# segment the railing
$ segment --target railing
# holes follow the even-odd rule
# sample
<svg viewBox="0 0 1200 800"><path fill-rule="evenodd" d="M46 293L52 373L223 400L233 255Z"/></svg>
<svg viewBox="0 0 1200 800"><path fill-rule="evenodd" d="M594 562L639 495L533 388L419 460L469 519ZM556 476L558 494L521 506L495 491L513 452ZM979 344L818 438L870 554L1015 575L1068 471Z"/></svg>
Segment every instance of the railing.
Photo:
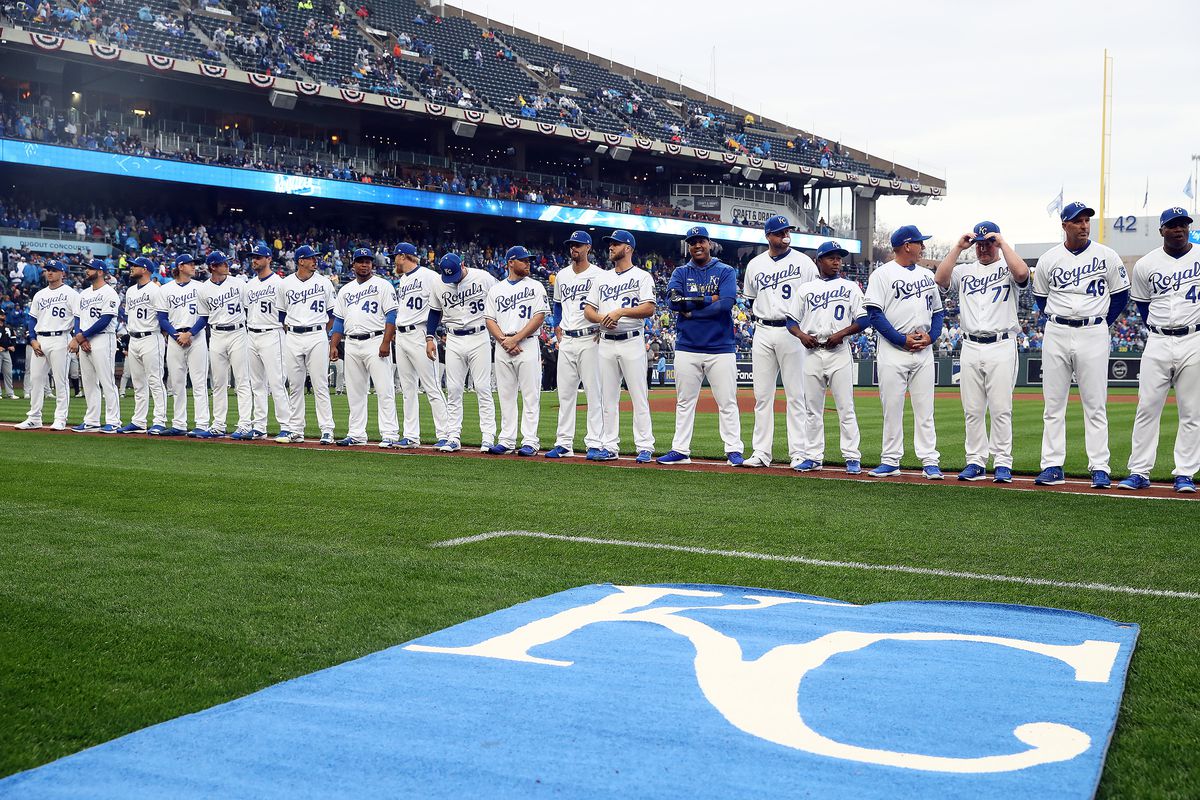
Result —
<svg viewBox="0 0 1200 800"><path fill-rule="evenodd" d="M812 217L812 212L803 208L788 194L714 184L675 184L671 186L671 196L694 196L727 197L733 199L740 199L785 207L792 215L794 219L802 220L807 224L809 229L815 227L815 221Z"/></svg>
<svg viewBox="0 0 1200 800"><path fill-rule="evenodd" d="M7 236L33 238L52 239L65 241L95 242L100 241L111 244L112 238L107 233L102 237L80 236L72 232L68 233L55 228L24 229L8 227L0 227L0 236Z"/></svg>

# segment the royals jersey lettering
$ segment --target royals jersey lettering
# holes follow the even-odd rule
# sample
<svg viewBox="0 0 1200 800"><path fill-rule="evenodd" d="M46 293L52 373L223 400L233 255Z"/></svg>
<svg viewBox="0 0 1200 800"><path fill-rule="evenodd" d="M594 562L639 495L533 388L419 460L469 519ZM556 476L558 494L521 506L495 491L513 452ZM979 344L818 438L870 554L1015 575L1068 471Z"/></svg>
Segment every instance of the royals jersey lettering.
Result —
<svg viewBox="0 0 1200 800"><path fill-rule="evenodd" d="M795 296L787 305L787 316L797 322L802 330L823 342L835 333L847 327L855 320L864 315L863 305L864 301L863 293L855 283L844 278L838 277L830 280L816 279L802 284L797 288Z"/></svg>
<svg viewBox="0 0 1200 800"><path fill-rule="evenodd" d="M743 284L743 296L753 301L753 313L760 318L774 320L783 319L802 285L818 278L818 271L811 257L790 249L777 259L767 251L756 256L749 262Z"/></svg>
<svg viewBox="0 0 1200 800"><path fill-rule="evenodd" d="M226 326L244 323L246 319L246 283L240 278L228 275L221 283L209 281L200 284L197 288L197 295L200 314L208 317L210 326Z"/></svg>
<svg viewBox="0 0 1200 800"><path fill-rule="evenodd" d="M1000 259L990 265L984 265L977 261L955 266L951 274L951 288L958 291L960 311L960 326L964 332L974 334L1013 332L1019 329L1018 316L1018 296L1022 286L1015 281L1004 259Z"/></svg>
<svg viewBox="0 0 1200 800"><path fill-rule="evenodd" d="M159 307L161 287L155 280L149 280L145 286L132 285L126 291L124 299L124 311L127 328L131 333L144 333L158 330L157 311Z"/></svg>
<svg viewBox="0 0 1200 800"><path fill-rule="evenodd" d="M326 325L329 314L333 307L335 299L332 283L323 275L315 274L303 281L294 273L281 280L276 302L277 311L286 313L284 323L290 327L313 327Z"/></svg>
<svg viewBox="0 0 1200 800"><path fill-rule="evenodd" d="M1130 285L1127 272L1117 253L1105 245L1091 242L1080 254L1073 253L1061 244L1047 252L1038 260L1033 277L1033 294L1046 298L1045 308L1046 314L1072 318L1105 317L1108 311L1110 294L1127 290Z"/></svg>
<svg viewBox="0 0 1200 800"><path fill-rule="evenodd" d="M111 315L112 319L106 327L97 333L115 333L117 325L116 318L120 303L119 297L111 286L104 284L98 289L90 286L79 292L76 315L80 321L80 327L82 331L86 331L105 315Z"/></svg>
<svg viewBox="0 0 1200 800"><path fill-rule="evenodd" d="M273 330L280 327L276 306L277 298L283 279L271 272L266 279L256 277L247 281L246 290L247 321L250 328L257 330Z"/></svg>
<svg viewBox="0 0 1200 800"><path fill-rule="evenodd" d="M1132 271L1131 296L1136 302L1149 302L1149 314L1146 322L1157 327L1181 327L1200 324L1200 248L1193 247L1181 258L1172 257L1162 248L1156 249L1137 261Z"/></svg>
<svg viewBox="0 0 1200 800"><path fill-rule="evenodd" d="M343 320L343 327L345 335L358 335L382 332L386 325L386 316L397 309L396 291L389 282L378 276L373 276L361 284L357 280L342 287L338 292L334 312L335 316Z"/></svg>
<svg viewBox="0 0 1200 800"><path fill-rule="evenodd" d="M457 284L447 284L439 280L442 286L435 288L431 298L431 309L443 312L443 322L447 328L454 329L472 328L482 325L487 293L496 283L496 279L490 274L482 270L467 267L464 278Z"/></svg>
<svg viewBox="0 0 1200 800"><path fill-rule="evenodd" d="M33 297L28 312L35 322L35 332L46 333L71 330L77 307L78 291L64 284L57 289L42 288Z"/></svg>
<svg viewBox="0 0 1200 800"><path fill-rule="evenodd" d="M163 311L167 313L170 324L178 331L188 330L196 324L198 317L198 306L197 289L200 282L193 280L183 283L173 281L163 285L160 290L158 311Z"/></svg>
<svg viewBox="0 0 1200 800"><path fill-rule="evenodd" d="M530 277L526 277L514 282L507 280L499 282L489 290L485 303L485 318L494 321L506 335L517 333L527 325L536 315L548 313L548 304L544 286Z"/></svg>
<svg viewBox="0 0 1200 800"><path fill-rule="evenodd" d="M397 301L397 327L406 327L418 324L423 327L429 312L432 294L443 284L438 273L422 266L418 266L406 274L401 274L396 285Z"/></svg>
<svg viewBox="0 0 1200 800"><path fill-rule="evenodd" d="M638 267L631 267L620 274L615 270L603 271L597 278L589 291L585 303L595 308L602 317L611 311L621 308L632 308L647 302L655 302L655 296L653 280L648 273ZM644 319L622 317L611 332L617 333L644 329Z"/></svg>
<svg viewBox="0 0 1200 800"><path fill-rule="evenodd" d="M902 334L930 330L933 313L943 310L940 294L930 270L918 266L904 267L892 260L873 271L870 277L864 299L864 306L878 308L895 329Z"/></svg>
<svg viewBox="0 0 1200 800"><path fill-rule="evenodd" d="M594 324L587 321L583 310L589 292L593 284L605 271L592 263L581 273L576 273L572 267L564 268L557 273L554 291L554 301L562 305L562 318L559 325L565 330L576 330L592 328Z"/></svg>

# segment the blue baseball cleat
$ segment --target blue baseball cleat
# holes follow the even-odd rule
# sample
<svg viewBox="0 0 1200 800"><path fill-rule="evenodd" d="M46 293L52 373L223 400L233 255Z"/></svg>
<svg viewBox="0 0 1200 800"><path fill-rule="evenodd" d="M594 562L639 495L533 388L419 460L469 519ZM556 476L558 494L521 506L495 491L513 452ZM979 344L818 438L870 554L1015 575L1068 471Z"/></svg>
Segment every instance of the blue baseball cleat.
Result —
<svg viewBox="0 0 1200 800"><path fill-rule="evenodd" d="M1139 474L1132 474L1125 479L1119 482L1118 489L1123 490L1142 490L1150 487L1150 481L1146 477Z"/></svg>
<svg viewBox="0 0 1200 800"><path fill-rule="evenodd" d="M517 450L517 455L523 457L531 457L537 454L537 449L530 445L524 445Z"/></svg>
<svg viewBox="0 0 1200 800"><path fill-rule="evenodd" d="M1101 470L1096 470L1091 473L1092 479L1091 488L1102 489L1106 489L1110 488L1112 483L1111 478L1108 472Z"/></svg>
<svg viewBox="0 0 1200 800"><path fill-rule="evenodd" d="M1175 492L1180 493L1196 493L1196 487L1193 478L1189 476L1181 476L1175 478L1173 487Z"/></svg>
<svg viewBox="0 0 1200 800"><path fill-rule="evenodd" d="M263 431L256 429L252 429L249 434L247 438L250 440L261 440L267 438L267 434Z"/></svg>
<svg viewBox="0 0 1200 800"><path fill-rule="evenodd" d="M121 427L117 432L121 434L139 434L148 432L140 426L136 425L131 422Z"/></svg>
<svg viewBox="0 0 1200 800"><path fill-rule="evenodd" d="M456 440L446 440L442 445L437 448L439 451L446 452L455 452L461 449L460 441Z"/></svg>
<svg viewBox="0 0 1200 800"><path fill-rule="evenodd" d="M639 450L635 458L635 462L640 463L650 463L653 459L652 451L646 449Z"/></svg>
<svg viewBox="0 0 1200 800"><path fill-rule="evenodd" d="M100 430L100 426L96 425L89 425L85 423L81 423L69 429L74 432L96 432Z"/></svg>
<svg viewBox="0 0 1200 800"><path fill-rule="evenodd" d="M545 458L557 459L564 458L573 457L574 453L570 449L557 445L544 454ZM589 453L593 452L593 450L589 448Z"/></svg>
<svg viewBox="0 0 1200 800"><path fill-rule="evenodd" d="M434 443L433 448L437 450L441 450L447 446L448 442L446 439L439 439Z"/></svg>
<svg viewBox="0 0 1200 800"><path fill-rule="evenodd" d="M618 454L603 448L597 450L596 461L603 461L618 460Z"/></svg>
<svg viewBox="0 0 1200 800"><path fill-rule="evenodd" d="M215 437L210 431L199 428L194 428L186 434L188 438L205 439L211 439Z"/></svg>
<svg viewBox="0 0 1200 800"><path fill-rule="evenodd" d="M348 436L337 441L335 445L343 447L363 445L368 444L366 440Z"/></svg>
<svg viewBox="0 0 1200 800"><path fill-rule="evenodd" d="M487 448L486 452L493 455L503 455L510 452L511 449L501 444L496 444Z"/></svg>
<svg viewBox="0 0 1200 800"><path fill-rule="evenodd" d="M1034 480L1035 485L1060 485L1066 482L1062 468L1057 467L1048 467L1042 470Z"/></svg>
<svg viewBox="0 0 1200 800"><path fill-rule="evenodd" d="M405 449L410 449L419 448L420 444L419 440L405 437L402 438L396 443L398 448ZM441 443L445 443L443 439Z"/></svg>
<svg viewBox="0 0 1200 800"><path fill-rule="evenodd" d="M957 480L962 481L978 481L986 478L986 469L978 464L970 463L957 475Z"/></svg>
<svg viewBox="0 0 1200 800"><path fill-rule="evenodd" d="M172 427L168 427L159 432L157 435L166 436L182 436L187 432L183 429Z"/></svg>
<svg viewBox="0 0 1200 800"><path fill-rule="evenodd" d="M994 468L994 472L993 483L1013 483L1011 468L998 466Z"/></svg>
<svg viewBox="0 0 1200 800"><path fill-rule="evenodd" d="M861 474L862 469L860 460L848 460L846 464L846 468L845 470L847 474L856 475Z"/></svg>
<svg viewBox="0 0 1200 800"><path fill-rule="evenodd" d="M741 466L745 460L741 452L732 451L726 453L727 463L731 466Z"/></svg>
<svg viewBox="0 0 1200 800"><path fill-rule="evenodd" d="M690 456L675 450L671 450L656 459L656 463L664 465L676 465L691 464Z"/></svg>
<svg viewBox="0 0 1200 800"><path fill-rule="evenodd" d="M943 480L944 476L938 465L925 465L922 470L924 477L929 480Z"/></svg>
<svg viewBox="0 0 1200 800"><path fill-rule="evenodd" d="M805 459L794 466L793 469L798 472L821 471L823 467L823 463L812 459Z"/></svg>
<svg viewBox="0 0 1200 800"><path fill-rule="evenodd" d="M109 434L115 434L120 433L120 426L111 424L106 424L101 426L99 430L100 433Z"/></svg>
<svg viewBox="0 0 1200 800"><path fill-rule="evenodd" d="M867 474L872 477L888 477L898 475L900 474L900 469L898 465L881 464Z"/></svg>
<svg viewBox="0 0 1200 800"><path fill-rule="evenodd" d="M601 448L592 448L588 447L586 453L586 460L599 460L598 456L601 451Z"/></svg>
<svg viewBox="0 0 1200 800"><path fill-rule="evenodd" d="M149 435L164 435L168 429L164 426L160 425L153 425L145 432Z"/></svg>

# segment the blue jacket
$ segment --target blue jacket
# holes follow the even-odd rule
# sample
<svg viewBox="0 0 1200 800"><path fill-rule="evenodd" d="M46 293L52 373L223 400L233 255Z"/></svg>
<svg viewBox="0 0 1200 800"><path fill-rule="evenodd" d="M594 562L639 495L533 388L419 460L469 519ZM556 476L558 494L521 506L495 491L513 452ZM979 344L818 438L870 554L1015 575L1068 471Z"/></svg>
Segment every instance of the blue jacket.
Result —
<svg viewBox="0 0 1200 800"><path fill-rule="evenodd" d="M699 300L686 300L668 303L672 311L691 313L686 317L681 314L677 321L677 333L676 350L708 354L734 353L736 349L731 311L737 297L737 274L735 269L713 257L704 267L696 266L692 261L674 270L668 285L668 297L675 291L686 297L704 296ZM712 301L713 296L719 296L717 303Z"/></svg>

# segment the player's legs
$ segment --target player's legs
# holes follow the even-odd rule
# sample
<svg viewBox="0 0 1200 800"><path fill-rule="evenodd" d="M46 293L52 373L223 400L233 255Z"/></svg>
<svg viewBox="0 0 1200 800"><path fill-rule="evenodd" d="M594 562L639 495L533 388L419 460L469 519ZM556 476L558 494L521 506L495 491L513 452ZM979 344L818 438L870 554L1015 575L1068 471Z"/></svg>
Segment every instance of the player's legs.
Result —
<svg viewBox="0 0 1200 800"><path fill-rule="evenodd" d="M1109 461L1110 457L1107 420L1108 361L1110 351L1110 339L1107 327L1097 325L1079 329L1076 339L1078 344L1075 362L1075 371L1084 413L1085 446L1089 462L1089 471L1110 471Z"/></svg>
<svg viewBox="0 0 1200 800"><path fill-rule="evenodd" d="M517 402L519 357L514 357L502 351L496 354L494 368L501 413L499 434L497 443L511 450L515 448L518 427L517 410Z"/></svg>
<svg viewBox="0 0 1200 800"><path fill-rule="evenodd" d="M227 428L229 380L230 372L230 354L231 334L214 331L211 337L209 351L212 399L212 416L211 429L215 431L226 432Z"/></svg>
<svg viewBox="0 0 1200 800"><path fill-rule="evenodd" d="M349 408L348 438L365 441L367 437L366 427L368 382L370 374L366 356L372 348L371 340L366 340L367 348L363 347L364 342L355 340L347 340L345 349L344 366L346 391Z"/></svg>
<svg viewBox="0 0 1200 800"><path fill-rule="evenodd" d="M994 466L1011 468L1013 443L1013 392L1017 378L1018 362L1016 342L1010 339L990 345L989 360L985 385L988 411L991 419L990 448Z"/></svg>
<svg viewBox="0 0 1200 800"><path fill-rule="evenodd" d="M32 352L32 348L27 349L26 365L24 381L25 387L25 393L30 402L30 406L27 419L40 424L42 420L42 414L46 393L46 386L51 367L49 357L50 353L45 350L43 342L43 355L39 356Z"/></svg>
<svg viewBox="0 0 1200 800"><path fill-rule="evenodd" d="M268 393L273 400L276 423L281 430L287 430L292 418L292 403L285 380L286 371L284 358L286 347L284 332L280 329L261 333L252 333L250 340L250 370L253 390L254 416L252 427L263 432L267 431L267 403Z"/></svg>
<svg viewBox="0 0 1200 800"><path fill-rule="evenodd" d="M960 394L965 420L965 445L966 463L986 467L988 462L989 443L986 422L988 391L987 390L989 373L988 352L984 351L990 345L982 345L964 339L960 361ZM995 426L995 418L993 409L993 430Z"/></svg>
<svg viewBox="0 0 1200 800"><path fill-rule="evenodd" d="M396 354L396 383L402 398L403 426L403 437L415 442L420 440L420 431L418 359L429 361L422 346L420 354L413 352L407 334L401 334L397 339L395 346Z"/></svg>
<svg viewBox="0 0 1200 800"><path fill-rule="evenodd" d="M541 384L542 374L538 344L536 338L531 338L517 359L517 382L521 397L522 412L521 417L521 446L529 446L536 450L540 448L540 439L539 435Z"/></svg>
<svg viewBox="0 0 1200 800"><path fill-rule="evenodd" d="M557 387L559 406L555 446L573 450L576 430L577 408L580 379L581 363L585 351L576 347L575 338L565 337L561 342L557 364ZM588 442L587 447L598 447L599 445ZM589 418L593 402L589 402Z"/></svg>
<svg viewBox="0 0 1200 800"><path fill-rule="evenodd" d="M172 427L179 430L188 430L187 419L188 404L186 391L187 379L187 367L186 348L181 347L172 336L168 339L166 348L167 384L172 397Z"/></svg>
<svg viewBox="0 0 1200 800"><path fill-rule="evenodd" d="M419 330L402 336L403 350L408 356L409 361L413 366L419 387L418 391L423 391L430 406L437 439L447 439L447 404L437 372L438 360L428 358L423 331ZM419 420L419 409L414 408ZM414 392L414 403L418 400ZM415 432L419 434L419 425Z"/></svg>
<svg viewBox="0 0 1200 800"><path fill-rule="evenodd" d="M229 334L232 340L229 345L229 361L237 403L238 420L237 425L238 430L249 430L253 420L253 398L249 372L249 358L247 334L243 329Z"/></svg>
<svg viewBox="0 0 1200 800"><path fill-rule="evenodd" d="M934 421L934 397L936 378L936 365L931 348L914 355L915 368L910 377L908 390L914 418L914 451L924 466L939 465L940 454L936 448L936 431Z"/></svg>
<svg viewBox="0 0 1200 800"><path fill-rule="evenodd" d="M621 373L627 386L633 411L633 437L635 449L653 451L655 442L653 434L648 395L648 384L644 379L648 359L643 337L638 336L617 343ZM619 398L620 377L616 379L617 394Z"/></svg>
<svg viewBox="0 0 1200 800"><path fill-rule="evenodd" d="M1047 322L1043 344L1042 365L1044 405L1041 469L1064 466L1066 451L1066 438L1065 415L1072 374L1074 369L1073 348L1071 333L1074 329Z"/></svg>
<svg viewBox="0 0 1200 800"><path fill-rule="evenodd" d="M153 403L153 413L150 419L152 425L165 427L168 409L166 396L164 374L164 356L165 346L163 337L156 332L151 337L145 337L147 343L142 351L145 362L146 380L148 385L150 397Z"/></svg>
<svg viewBox="0 0 1200 800"><path fill-rule="evenodd" d="M313 390L317 420L322 434L332 434L335 428L328 382L329 372L329 354L328 341L322 331L311 335L306 358L308 371Z"/></svg>
<svg viewBox="0 0 1200 800"><path fill-rule="evenodd" d="M843 345L840 352L836 351L827 353L824 358L825 364L824 373L834 399L839 419L841 452L846 461L861 461L860 436L853 399L854 372L855 366L849 346ZM823 420L823 403L816 407L816 417ZM820 442L824 444L823 433Z"/></svg>
<svg viewBox="0 0 1200 800"><path fill-rule="evenodd" d="M70 401L71 396L69 382L69 360L65 337L58 337L54 343L48 347L43 342L43 351L49 364L49 373L54 383L55 402L54 425L65 426L68 418Z"/></svg>
<svg viewBox="0 0 1200 800"><path fill-rule="evenodd" d="M1139 377L1138 402L1132 433L1132 444L1128 467L1130 473L1148 477L1155 464L1160 434L1160 424L1161 414L1171 386L1173 361L1170 344L1165 336L1151 335L1141 357ZM1177 401L1182 398L1182 391L1177 387Z"/></svg>
<svg viewBox="0 0 1200 800"><path fill-rule="evenodd" d="M451 336L447 340L446 359L447 433L450 440L460 441L463 422L463 397L468 369L466 346L461 341L461 337Z"/></svg>
<svg viewBox="0 0 1200 800"><path fill-rule="evenodd" d="M801 343L784 328L777 335L776 356L779 362L783 386L787 403L786 417L789 459L795 461L810 458L812 449L823 450L824 440L818 443L810 440L810 431L813 425L813 418L823 413L823 408L808 401L805 391L804 377L804 365L811 355Z"/></svg>
<svg viewBox="0 0 1200 800"><path fill-rule="evenodd" d="M286 339L286 349L284 356L289 392L289 407L292 415L286 429L291 433L304 435L306 424L306 402L304 393L307 367L307 352L304 340L306 334L287 334Z"/></svg>
<svg viewBox="0 0 1200 800"><path fill-rule="evenodd" d="M878 351L878 376L883 418L881 464L898 467L904 452L904 432L903 428L904 398L908 385L909 368L907 354L886 343L880 343Z"/></svg>
<svg viewBox="0 0 1200 800"><path fill-rule="evenodd" d="M674 436L671 449L686 455L690 455L690 445L693 433L695 411L704 375L704 354L675 350L675 369L677 396L677 401ZM626 378L632 390L632 381Z"/></svg>
<svg viewBox="0 0 1200 800"><path fill-rule="evenodd" d="M193 390L195 424L197 428L208 430L210 419L208 385L209 368L208 359L208 344L204 332L192 338L192 344L186 349L187 369L191 379ZM186 395L185 391L180 393Z"/></svg>
<svg viewBox="0 0 1200 800"><path fill-rule="evenodd" d="M600 442L600 432L602 425L602 408L600 388L598 345L589 338L585 338L578 360L578 371L584 390L587 407L586 415L585 446L589 448L602 446Z"/></svg>
<svg viewBox="0 0 1200 800"><path fill-rule="evenodd" d="M741 422L737 399L737 368L735 353L723 353L707 356L704 360L704 373L707 377L711 391L718 407L718 428L726 453L735 452L741 454L744 444L741 437Z"/></svg>
<svg viewBox="0 0 1200 800"><path fill-rule="evenodd" d="M1174 466L1173 475L1192 477L1200 470L1200 332L1176 340L1172 346L1175 353L1175 385L1178 415L1178 428L1174 451Z"/></svg>
<svg viewBox="0 0 1200 800"><path fill-rule="evenodd" d="M806 358L803 368L804 398L815 408L823 409L826 390L828 383L826 372L826 353L822 351L815 351ZM819 462L823 461L826 441L825 436L824 413L819 413L805 419L807 447L806 458Z"/></svg>
<svg viewBox="0 0 1200 800"><path fill-rule="evenodd" d="M775 417L774 406L780 363L777 357L777 338L774 334L775 328L760 325L756 329L751 351L754 399L754 426L752 436L752 455L769 465L773 457L773 444ZM789 433L793 423L789 414L788 419ZM791 398L787 409L791 412ZM794 338L789 333L787 338ZM789 437L789 451L791 442Z"/></svg>
<svg viewBox="0 0 1200 800"><path fill-rule="evenodd" d="M492 350L490 338L485 332L468 337L471 350L470 363L471 375L477 395L479 420L482 440L481 445L491 445L496 439L496 423L492 387Z"/></svg>
<svg viewBox="0 0 1200 800"><path fill-rule="evenodd" d="M98 386L104 402L104 424L121 427L121 414L115 376L115 363L117 344L116 336L112 333L103 333L94 337L91 343L93 367L97 370Z"/></svg>
<svg viewBox="0 0 1200 800"><path fill-rule="evenodd" d="M602 412L601 447L615 453L619 451L619 409L621 374L620 352L619 343L602 339L598 346L599 379Z"/></svg>
<svg viewBox="0 0 1200 800"><path fill-rule="evenodd" d="M101 404L102 392L100 382L101 367L95 358L93 352L87 352L81 349L77 352L79 356L80 378L85 399L85 411L83 423L89 426L99 426L101 418Z"/></svg>
<svg viewBox="0 0 1200 800"><path fill-rule="evenodd" d="M390 355L381 357L378 351L380 339L367 340L369 347L367 366L371 381L375 385L377 409L377 421L381 439L397 440L399 437L393 373L393 366Z"/></svg>

